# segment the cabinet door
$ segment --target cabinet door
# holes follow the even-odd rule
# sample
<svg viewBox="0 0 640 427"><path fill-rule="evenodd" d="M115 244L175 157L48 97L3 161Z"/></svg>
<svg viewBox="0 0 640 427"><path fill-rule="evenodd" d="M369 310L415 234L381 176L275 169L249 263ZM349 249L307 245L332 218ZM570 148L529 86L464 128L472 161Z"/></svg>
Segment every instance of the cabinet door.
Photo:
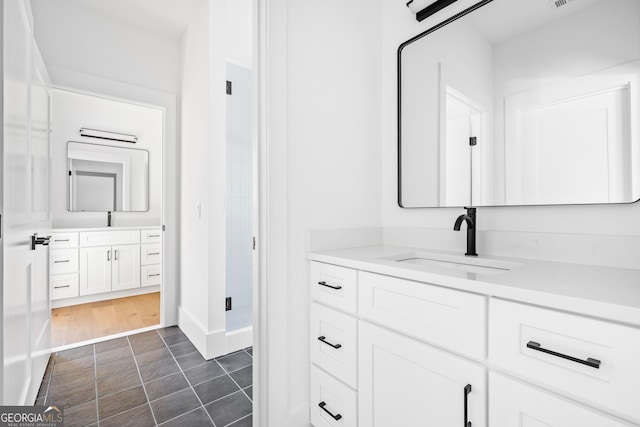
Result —
<svg viewBox="0 0 640 427"><path fill-rule="evenodd" d="M121 245L112 247L113 252L112 271L112 289L113 291L140 287L140 245Z"/></svg>
<svg viewBox="0 0 640 427"><path fill-rule="evenodd" d="M89 295L111 291L111 281L112 275L111 260L113 256L113 251L110 246L103 247L80 248L80 295Z"/></svg>
<svg viewBox="0 0 640 427"><path fill-rule="evenodd" d="M490 417L489 424L493 427L511 427L515 426L528 427L626 427L632 424L616 420L580 405L575 404L568 400L556 396L492 372L489 378L491 393L489 409Z"/></svg>
<svg viewBox="0 0 640 427"><path fill-rule="evenodd" d="M465 413L474 427L485 427L485 403L486 395L485 372L483 367L434 348L428 345L360 320L359 325L359 414L360 426L422 426L455 427L466 425Z"/></svg>

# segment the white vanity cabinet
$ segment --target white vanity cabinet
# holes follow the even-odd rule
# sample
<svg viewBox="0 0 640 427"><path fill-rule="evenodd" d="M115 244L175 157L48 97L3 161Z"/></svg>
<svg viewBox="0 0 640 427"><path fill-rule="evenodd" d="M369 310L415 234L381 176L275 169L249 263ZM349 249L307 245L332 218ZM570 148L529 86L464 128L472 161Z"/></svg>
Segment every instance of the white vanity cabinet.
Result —
<svg viewBox="0 0 640 427"><path fill-rule="evenodd" d="M139 245L128 245L106 246L97 247L80 248L80 295L87 295L120 290L135 288L140 286L140 252Z"/></svg>
<svg viewBox="0 0 640 427"><path fill-rule="evenodd" d="M54 300L74 297L79 295L79 284L78 269L79 265L78 250L78 233L53 233L50 242L50 266L49 270L50 274L50 298Z"/></svg>
<svg viewBox="0 0 640 427"><path fill-rule="evenodd" d="M112 230L63 232L55 233L52 237L50 280L52 300L61 300L58 306L70 305L86 302L82 297L94 296L99 299L107 299L131 295L116 292L140 290L138 293L150 292L141 288L161 285L162 259L162 234L160 229L116 229Z"/></svg>
<svg viewBox="0 0 640 427"><path fill-rule="evenodd" d="M500 289L490 289L482 283L432 274L420 278L410 269L408 273L372 264L372 272L363 261L331 264L327 256L311 257L311 371L310 413L313 426L420 426L456 427L461 425L477 427L627 427L640 425L640 327L636 323L627 325L583 311L572 312L557 306L558 297L549 291L535 292L536 301L515 301L499 296ZM636 275L625 281L636 284ZM545 298L553 308L540 304Z"/></svg>
<svg viewBox="0 0 640 427"><path fill-rule="evenodd" d="M361 426L420 426L457 427L471 422L474 427L485 427L485 369L481 366L390 330L361 321L359 325L359 418Z"/></svg>

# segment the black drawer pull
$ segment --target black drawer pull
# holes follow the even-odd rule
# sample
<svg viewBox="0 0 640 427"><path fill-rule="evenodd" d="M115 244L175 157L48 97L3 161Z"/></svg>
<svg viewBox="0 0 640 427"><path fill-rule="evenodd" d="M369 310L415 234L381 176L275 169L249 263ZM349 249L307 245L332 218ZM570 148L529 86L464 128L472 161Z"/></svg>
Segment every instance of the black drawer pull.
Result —
<svg viewBox="0 0 640 427"><path fill-rule="evenodd" d="M567 355L550 350L543 348L540 343L529 341L527 344L527 348L549 354L558 357L589 366L598 370L602 361L592 358L588 358L584 360Z"/></svg>
<svg viewBox="0 0 640 427"><path fill-rule="evenodd" d="M159 252L155 252L153 253L149 253L146 255L150 256L155 255L160 255L160 254Z"/></svg>
<svg viewBox="0 0 640 427"><path fill-rule="evenodd" d="M342 415L341 414L337 414L335 415L325 408L326 404L324 401L318 404L319 407L332 417L336 421L341 419L342 417Z"/></svg>
<svg viewBox="0 0 640 427"><path fill-rule="evenodd" d="M54 261L54 263L66 263L71 261L69 260L58 260Z"/></svg>
<svg viewBox="0 0 640 427"><path fill-rule="evenodd" d="M318 340L330 346L335 349L338 349L342 347L341 344L333 344L327 341L325 336L320 336L319 338L318 336Z"/></svg>
<svg viewBox="0 0 640 427"><path fill-rule="evenodd" d="M151 238L156 238L161 236L159 234L155 234L153 235L149 235L146 237Z"/></svg>
<svg viewBox="0 0 640 427"><path fill-rule="evenodd" d="M322 286L328 287L335 290L339 290L343 288L340 286L333 286L328 284L324 281L319 281L318 284Z"/></svg>
<svg viewBox="0 0 640 427"><path fill-rule="evenodd" d="M152 277L160 276L160 274L158 273L156 274L150 274L147 276Z"/></svg>
<svg viewBox="0 0 640 427"><path fill-rule="evenodd" d="M54 242L66 242L70 241L70 239L54 239Z"/></svg>
<svg viewBox="0 0 640 427"><path fill-rule="evenodd" d="M464 388L464 427L472 427L472 425L471 421L468 421L468 396L472 390L472 386L468 383Z"/></svg>
<svg viewBox="0 0 640 427"><path fill-rule="evenodd" d="M68 288L71 286L69 285L65 285L63 286L54 286L54 289L57 289Z"/></svg>

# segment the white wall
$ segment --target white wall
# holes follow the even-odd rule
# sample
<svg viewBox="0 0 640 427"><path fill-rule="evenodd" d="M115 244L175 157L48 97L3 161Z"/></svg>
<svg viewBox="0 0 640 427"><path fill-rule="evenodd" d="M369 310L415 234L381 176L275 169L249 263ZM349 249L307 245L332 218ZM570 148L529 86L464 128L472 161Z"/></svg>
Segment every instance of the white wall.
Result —
<svg viewBox="0 0 640 427"><path fill-rule="evenodd" d="M307 230L313 229L380 226L380 83L380 34L381 14L379 1L356 0L347 2L339 0L301 2L278 0L269 3L268 53L267 72L270 77L268 83L268 154L266 175L268 196L267 215L269 219L267 250L267 296L270 316L265 339L268 345L271 380L267 382L270 426L300 426L308 424L309 373L308 264L305 258Z"/></svg>
<svg viewBox="0 0 640 427"><path fill-rule="evenodd" d="M396 205L397 178L396 127L396 49L402 42L434 25L438 21L469 4L469 1L461 1L459 5L455 5L428 20L418 23L402 2L383 2L382 67L382 211L383 225L387 227L423 227L447 230L452 230L454 219L462 212L458 209L447 208L403 210ZM478 209L478 227L482 230L509 231L522 231L542 233L593 234L602 235L640 235L640 223L636 219L640 213L640 203L627 205L577 206L517 207L483 208ZM464 249L464 244L461 239L460 251ZM524 246L535 242L522 242Z"/></svg>
<svg viewBox="0 0 640 427"><path fill-rule="evenodd" d="M202 3L201 9L183 37L182 42L183 56L181 114L182 120L180 220L181 224L180 249L180 295L179 324L201 353L208 358L224 354L226 342L224 299L225 294L226 232L225 190L226 186L226 104L225 83L226 77L225 26L225 0L215 0Z"/></svg>
<svg viewBox="0 0 640 427"><path fill-rule="evenodd" d="M136 27L123 21L111 18L81 6L77 3L61 0L32 0L35 36L52 79L56 84L70 69L84 73L138 86L176 94L180 87L180 45L179 40Z"/></svg>
<svg viewBox="0 0 640 427"><path fill-rule="evenodd" d="M226 28L227 34L226 38L227 42L227 57L228 61L249 69L253 69L253 13L252 0L227 0L226 5Z"/></svg>
<svg viewBox="0 0 640 427"><path fill-rule="evenodd" d="M148 190L148 212L115 212L113 226L136 226L161 225L162 213L162 186L163 110L77 92L55 89L52 93L52 111L51 138L52 152L51 175L51 204L53 228L98 227L106 226L106 212L69 212L67 145L69 141L117 147L145 150L149 153ZM78 131L81 127L139 135L137 144L121 143L80 136Z"/></svg>

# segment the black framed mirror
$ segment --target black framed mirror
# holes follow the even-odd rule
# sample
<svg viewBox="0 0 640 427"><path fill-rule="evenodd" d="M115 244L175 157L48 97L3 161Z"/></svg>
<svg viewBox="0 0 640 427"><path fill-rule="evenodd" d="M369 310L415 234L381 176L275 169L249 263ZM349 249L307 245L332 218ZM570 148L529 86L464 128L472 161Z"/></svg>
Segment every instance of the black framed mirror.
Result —
<svg viewBox="0 0 640 427"><path fill-rule="evenodd" d="M403 208L438 207L627 203L640 200L640 4L637 0L571 0L560 2L545 0L485 0L401 44L398 51L398 203Z"/></svg>

